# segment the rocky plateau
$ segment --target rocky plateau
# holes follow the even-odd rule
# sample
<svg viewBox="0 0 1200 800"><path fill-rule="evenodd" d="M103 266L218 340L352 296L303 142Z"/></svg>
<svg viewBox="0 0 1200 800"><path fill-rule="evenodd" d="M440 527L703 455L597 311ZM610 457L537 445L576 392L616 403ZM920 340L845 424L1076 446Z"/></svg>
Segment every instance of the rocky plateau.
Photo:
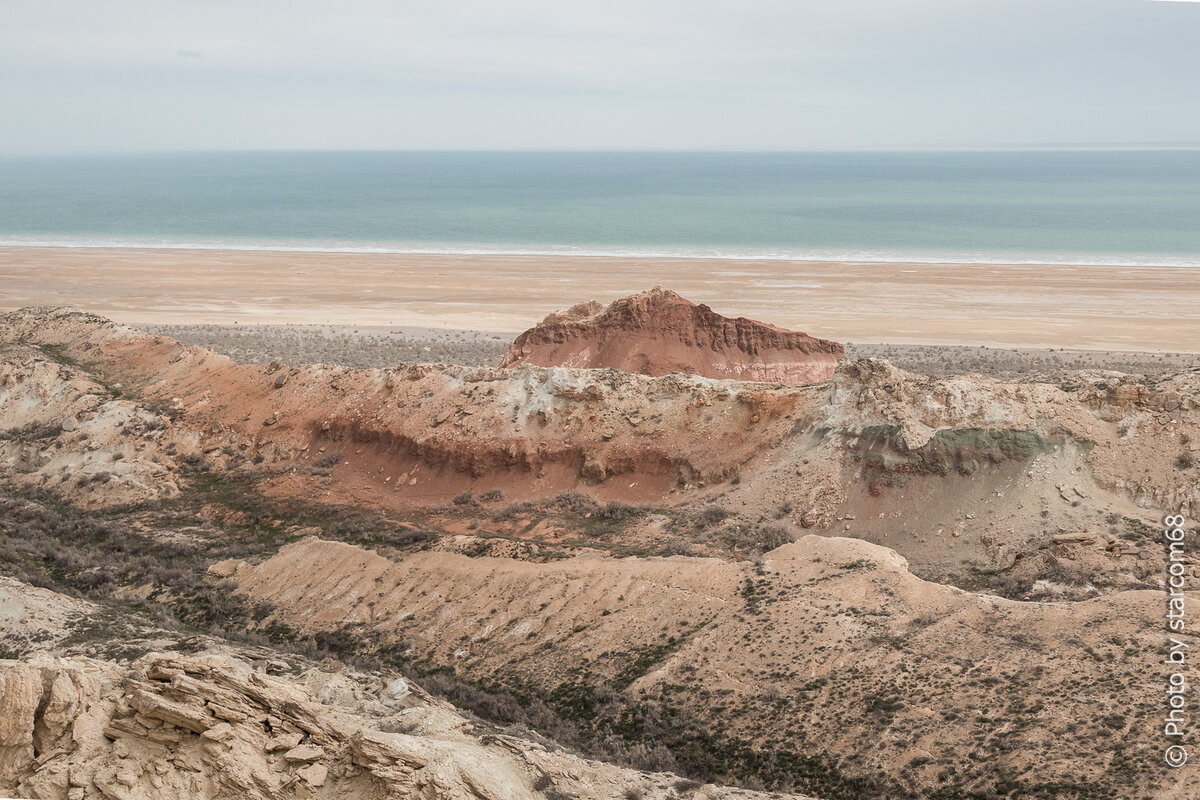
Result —
<svg viewBox="0 0 1200 800"><path fill-rule="evenodd" d="M908 373L881 359L845 359L839 346L744 320L728 320L661 289L601 307L576 307L521 335L499 367L408 363L385 369L244 363L69 308L25 309L0 316L0 590L0 716L0 790L51 798L116 797L750 797L753 789L840 798L1192 798L1200 782L1161 763L1166 552L1160 530L1165 513L1200 517L1200 365L1153 377L1083 369L1056 383ZM1178 560L1191 581L1200 568L1190 548Z"/></svg>

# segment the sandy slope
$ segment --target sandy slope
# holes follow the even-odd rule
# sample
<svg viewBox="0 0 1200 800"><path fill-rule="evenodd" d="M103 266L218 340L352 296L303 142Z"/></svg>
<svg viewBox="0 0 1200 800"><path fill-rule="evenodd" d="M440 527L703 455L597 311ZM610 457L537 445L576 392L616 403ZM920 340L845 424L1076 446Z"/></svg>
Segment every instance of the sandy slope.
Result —
<svg viewBox="0 0 1200 800"><path fill-rule="evenodd" d="M1091 785L1095 798L1106 785L1140 786L1171 775L1148 754L1159 740L1146 718L1156 711L1160 676L1146 665L1161 641L1162 595L1156 591L1125 592L1083 603L1019 603L926 582L913 577L896 552L855 540L810 536L767 554L763 567L697 559L573 559L548 565L424 552L395 563L353 546L310 539L291 545L263 564L218 564L255 598L275 602L281 620L310 630L348 627L357 635L409 640L421 659L479 679L528 681L548 692L566 685L626 684L628 693L687 714L701 730L834 755L845 774L882 773L908 789L937 785L941 771L953 767L964 785L984 790L1000 775L1018 776L1027 785L1050 781ZM1186 798L1187 791L1168 783L1153 798ZM661 659L635 667L639 654L661 652ZM1125 777L1113 784L1118 765ZM1189 597L1189 613L1200 613Z"/></svg>

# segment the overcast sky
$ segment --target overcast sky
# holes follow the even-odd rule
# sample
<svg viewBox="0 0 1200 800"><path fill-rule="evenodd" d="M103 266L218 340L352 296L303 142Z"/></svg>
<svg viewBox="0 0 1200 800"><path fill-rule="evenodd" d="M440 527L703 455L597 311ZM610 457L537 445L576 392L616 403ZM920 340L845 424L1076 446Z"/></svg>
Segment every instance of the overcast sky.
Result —
<svg viewBox="0 0 1200 800"><path fill-rule="evenodd" d="M224 149L779 149L1200 143L1200 3L1148 0L660 0L39 0L0 0L0 153Z"/></svg>

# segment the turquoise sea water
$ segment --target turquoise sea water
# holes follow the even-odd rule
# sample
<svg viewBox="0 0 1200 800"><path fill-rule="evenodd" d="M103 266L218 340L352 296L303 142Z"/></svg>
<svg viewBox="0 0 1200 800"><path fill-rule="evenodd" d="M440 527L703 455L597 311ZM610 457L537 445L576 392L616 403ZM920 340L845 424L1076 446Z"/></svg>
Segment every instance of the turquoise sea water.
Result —
<svg viewBox="0 0 1200 800"><path fill-rule="evenodd" d="M1200 265L1200 151L1045 151L1015 152L726 154L666 153L246 153L0 160L0 244L181 246L368 251L565 252L710 255L871 260L1015 261Z"/></svg>

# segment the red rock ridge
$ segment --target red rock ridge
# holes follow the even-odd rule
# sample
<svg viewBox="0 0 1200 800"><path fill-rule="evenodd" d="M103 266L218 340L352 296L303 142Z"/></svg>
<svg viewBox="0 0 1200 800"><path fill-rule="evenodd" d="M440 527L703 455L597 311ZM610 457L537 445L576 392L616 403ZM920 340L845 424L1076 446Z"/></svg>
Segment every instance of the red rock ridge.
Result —
<svg viewBox="0 0 1200 800"><path fill-rule="evenodd" d="M844 351L843 345L742 317L730 318L719 315L706 305L693 303L662 286L615 301L605 309L595 302L578 304L565 312L552 313L538 325L522 333L510 347L500 365L506 367L522 364L584 368L613 368L655 376L678 372L713 378L804 385L829 380Z"/></svg>

